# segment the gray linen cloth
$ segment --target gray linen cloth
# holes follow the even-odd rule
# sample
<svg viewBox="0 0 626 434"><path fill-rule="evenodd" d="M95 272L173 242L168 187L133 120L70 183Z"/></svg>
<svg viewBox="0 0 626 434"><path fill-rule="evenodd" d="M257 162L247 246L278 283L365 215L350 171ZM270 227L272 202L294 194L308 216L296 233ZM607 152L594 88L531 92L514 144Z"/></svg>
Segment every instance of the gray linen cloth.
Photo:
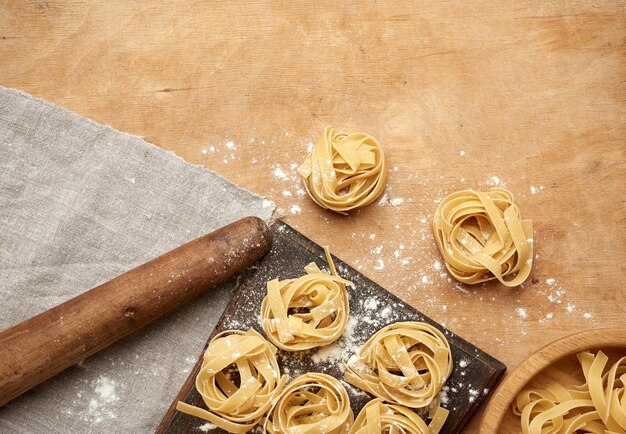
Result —
<svg viewBox="0 0 626 434"><path fill-rule="evenodd" d="M19 91L0 87L0 329L6 328L43 311L188 241L247 215L256 215L268 221L273 210L263 198L241 189L218 175L199 166L189 164L173 154L135 137L96 123L52 104ZM231 283L139 331L41 385L0 409L0 433L100 433L117 432L140 433L154 431L193 366L231 295Z"/></svg>

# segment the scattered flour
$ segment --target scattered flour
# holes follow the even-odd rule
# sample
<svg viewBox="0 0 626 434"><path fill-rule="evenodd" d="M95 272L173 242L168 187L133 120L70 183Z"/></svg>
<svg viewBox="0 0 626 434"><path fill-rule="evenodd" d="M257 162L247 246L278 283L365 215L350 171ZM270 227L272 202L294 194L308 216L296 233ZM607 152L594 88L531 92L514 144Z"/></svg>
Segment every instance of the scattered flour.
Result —
<svg viewBox="0 0 626 434"><path fill-rule="evenodd" d="M105 377L101 376L96 380L96 385L95 390L101 400L105 402L113 402L119 399L115 393L115 383L111 380Z"/></svg>
<svg viewBox="0 0 626 434"><path fill-rule="evenodd" d="M114 419L117 417L111 408L119 399L116 393L116 383L112 380L103 376L101 376L92 383L94 387L95 397L89 399L87 411L82 419L99 425L105 418Z"/></svg>
<svg viewBox="0 0 626 434"><path fill-rule="evenodd" d="M516 310L517 313L522 319L526 319L528 316L526 309L522 308L523 307L518 307Z"/></svg>
<svg viewBox="0 0 626 434"><path fill-rule="evenodd" d="M380 271L384 269L385 268L385 264L383 260L384 259L378 259L376 260L376 264L374 268L375 270Z"/></svg>
<svg viewBox="0 0 626 434"><path fill-rule="evenodd" d="M489 181L489 183L490 185L499 186L501 182L499 178L496 176L492 176Z"/></svg>
<svg viewBox="0 0 626 434"><path fill-rule="evenodd" d="M440 394L441 402L444 406L448 404L449 402L448 391L451 389L447 386L444 386L441 391Z"/></svg>
<svg viewBox="0 0 626 434"><path fill-rule="evenodd" d="M340 344L336 342L336 343L322 347L317 351L311 355L311 359L316 363L319 363L324 361L328 361L332 360L341 361L345 352L345 348Z"/></svg>
<svg viewBox="0 0 626 434"><path fill-rule="evenodd" d="M468 400L470 403L474 402L479 395L480 392L478 390L469 388L469 396Z"/></svg>
<svg viewBox="0 0 626 434"><path fill-rule="evenodd" d="M402 198L395 198L390 201L391 205L395 207L402 205L404 203L404 199Z"/></svg>
<svg viewBox="0 0 626 434"><path fill-rule="evenodd" d="M198 427L199 430L206 433L210 430L218 429L217 428L217 426L209 422L206 423Z"/></svg>
<svg viewBox="0 0 626 434"><path fill-rule="evenodd" d="M312 361L316 363L343 362L347 361L350 356L356 353L359 347L355 333L358 325L358 319L354 317L350 316L343 336L337 341L318 350L310 356Z"/></svg>
<svg viewBox="0 0 626 434"><path fill-rule="evenodd" d="M293 214L300 214L302 210L300 206L295 204L292 204L290 208L290 212Z"/></svg>
<svg viewBox="0 0 626 434"><path fill-rule="evenodd" d="M286 172L282 169L280 165L278 165L274 168L273 173L273 174L276 179L284 181L284 180L288 180L289 178Z"/></svg>
<svg viewBox="0 0 626 434"><path fill-rule="evenodd" d="M375 297L370 297L365 301L364 306L367 310L375 310L378 308L379 304L379 302L377 298Z"/></svg>
<svg viewBox="0 0 626 434"><path fill-rule="evenodd" d="M236 149L236 147L233 141L229 141L225 143L225 147L231 151Z"/></svg>

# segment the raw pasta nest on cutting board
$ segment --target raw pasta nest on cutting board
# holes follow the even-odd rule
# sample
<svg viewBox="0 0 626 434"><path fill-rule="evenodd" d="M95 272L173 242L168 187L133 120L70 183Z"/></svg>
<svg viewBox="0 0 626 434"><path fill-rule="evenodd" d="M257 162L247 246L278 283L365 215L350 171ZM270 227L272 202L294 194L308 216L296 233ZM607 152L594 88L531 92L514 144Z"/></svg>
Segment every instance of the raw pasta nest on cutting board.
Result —
<svg viewBox="0 0 626 434"><path fill-rule="evenodd" d="M505 285L511 287L519 285L525 281L530 274L533 258L533 228L531 220L522 220L521 213L514 201L512 193L507 189L496 187L487 192L464 190L448 195L437 207L433 221L434 236L447 268L454 278L466 284L475 284L496 279Z"/></svg>
<svg viewBox="0 0 626 434"><path fill-rule="evenodd" d="M247 332L232 330L225 331L212 338L204 355L203 362L196 379L196 387L209 411L179 401L176 406L177 410L208 421L232 433L246 433L256 425L271 407L272 403L282 390L287 380L286 376L280 376L280 371L276 357L276 348L255 331L250 328ZM239 377L239 387L233 380L233 375Z"/></svg>
<svg viewBox="0 0 626 434"><path fill-rule="evenodd" d="M358 351L355 357L347 362L344 377L347 382L379 398L411 408L420 408L429 407L432 416L439 405L441 389L452 372L453 361L450 346L443 333L429 324L417 322L399 322L385 327L374 334Z"/></svg>
<svg viewBox="0 0 626 434"><path fill-rule="evenodd" d="M365 206L375 201L385 188L387 173L384 152L377 140L368 134L360 133L349 134L335 131L328 127L302 165L298 168L298 172L303 178L305 187L310 197L321 207L344 214L348 211Z"/></svg>
<svg viewBox="0 0 626 434"><path fill-rule="evenodd" d="M331 270L330 274L322 270L313 262L305 267L306 274L296 279L272 280L267 283L267 295L261 304L261 322L268 339L277 346L286 351L300 351L330 344L341 337L347 324L349 313L349 306L346 289L346 285L352 285L352 282L339 277L328 248L325 248L326 259Z"/></svg>
<svg viewBox="0 0 626 434"><path fill-rule="evenodd" d="M443 333L429 324L409 321L389 325L376 332L357 353L358 361L346 364L345 379L355 386L378 397L365 406L353 428L354 417L347 392L339 380L326 374L311 372L297 377L285 387L286 376L281 376L276 356L277 348L251 328L246 332L234 330L225 331L212 338L203 357L203 362L196 379L196 387L209 411L178 401L177 410L206 420L232 433L246 433L259 424L269 433L324 433L335 434L352 432L361 434L390 433L438 434L449 412L439 406L441 388L451 373L452 361L450 346ZM296 279L268 281L268 293L261 305L261 321L268 339L286 351L292 352L330 344L342 336L350 314L346 286L353 283L338 276L330 251L324 248L330 272L323 271L313 262L305 267L307 274ZM407 407L420 409L431 421L429 425L414 411Z"/></svg>
<svg viewBox="0 0 626 434"><path fill-rule="evenodd" d="M289 383L279 397L277 402L270 413L265 423L265 428L270 434L297 433L319 433L336 434L347 432L347 428L352 425L354 418L348 394L339 380L327 374L319 373L308 373L299 376Z"/></svg>
<svg viewBox="0 0 626 434"><path fill-rule="evenodd" d="M262 425L267 432L279 434L323 433L336 434L342 433L367 434L387 433L438 434L447 418L449 411L439 406L441 388L451 373L452 359L449 344L441 332L428 324L417 322L399 322L383 328L373 335L358 352L359 362L346 365L346 381L378 397L365 405L355 422L348 394L339 380L327 374L311 372L297 377L285 387L286 376L281 377L275 355L276 348L251 329L246 332L229 330L215 336L210 342L204 357L202 366L196 380L196 387L211 412L179 401L176 408L180 411L206 420L231 433L246 433L265 418ZM227 368L236 364L241 386L236 386ZM421 416L409 407L422 409L424 416L432 420L427 424Z"/></svg>
<svg viewBox="0 0 626 434"><path fill-rule="evenodd" d="M373 434L384 433L407 434L435 434L439 432L445 421L448 413L446 409L440 408L440 413L434 416L431 422L427 425L419 415L410 409L401 405L386 403L381 398L376 398L365 405L357 417L354 423L350 429L349 434Z"/></svg>
<svg viewBox="0 0 626 434"><path fill-rule="evenodd" d="M585 380L585 384L565 387L558 383L552 383L544 389L528 389L519 393L513 405L513 412L520 417L523 434L568 434L578 432L622 434L626 434L626 357L622 357L605 372L608 358L601 350L596 355L586 351L577 354Z"/></svg>

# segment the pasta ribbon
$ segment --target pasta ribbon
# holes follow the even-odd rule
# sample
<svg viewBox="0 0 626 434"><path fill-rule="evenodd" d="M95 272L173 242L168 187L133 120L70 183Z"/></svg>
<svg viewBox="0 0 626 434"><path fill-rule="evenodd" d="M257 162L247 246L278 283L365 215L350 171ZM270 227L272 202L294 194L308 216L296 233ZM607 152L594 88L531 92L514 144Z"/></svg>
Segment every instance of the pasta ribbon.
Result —
<svg viewBox="0 0 626 434"><path fill-rule="evenodd" d="M310 197L321 207L344 214L348 211L368 205L378 198L384 189L387 175L384 152L376 139L369 135L362 133L354 133L350 134L335 131L328 126L324 133L304 162L297 170L304 180L305 187Z"/></svg>
<svg viewBox="0 0 626 434"><path fill-rule="evenodd" d="M329 250L325 247L325 254L332 274L321 270L314 262L305 267L306 274L296 279L288 279L281 281L274 279L267 283L267 295L261 304L261 320L264 331L271 342L285 351L300 351L330 344L341 337L347 324L349 313L349 305L345 286L353 283L338 276Z"/></svg>
<svg viewBox="0 0 626 434"><path fill-rule="evenodd" d="M245 433L251 430L263 417L270 408L274 399L279 395L287 380L286 376L281 376L276 357L277 349L252 328L246 332L235 330L224 331L212 338L204 355L202 366L196 378L195 386L210 411L179 401L176 406L178 411L206 420L231 433Z"/></svg>
<svg viewBox="0 0 626 434"><path fill-rule="evenodd" d="M446 267L455 279L467 284L475 284L496 279L506 286L512 287L522 284L530 274L533 258L533 229L531 220L522 220L520 210L514 202L512 193L507 189L496 187L487 192L464 190L450 194L439 204L435 212L433 223L434 234L439 250L443 256Z"/></svg>
<svg viewBox="0 0 626 434"><path fill-rule="evenodd" d="M422 408L431 405L438 406L440 398L439 392L451 373L453 364L450 346L443 333L429 324L418 322L400 322L383 327L371 337L346 364L344 377L347 382L379 398L411 408Z"/></svg>
<svg viewBox="0 0 626 434"><path fill-rule="evenodd" d="M271 434L312 434L316 433L337 434L348 431L354 420L354 416L350 406L349 396L340 381L329 375L321 373L308 373L297 377L287 385L267 419L265 425L265 430Z"/></svg>
<svg viewBox="0 0 626 434"><path fill-rule="evenodd" d="M512 406L513 413L521 417L522 434L569 434L578 432L604 434L626 434L626 357L622 357L604 373L608 358L601 350L595 355L587 351L577 354L586 381L583 385L565 387L558 383L552 383L544 389L530 389L520 392Z"/></svg>
<svg viewBox="0 0 626 434"><path fill-rule="evenodd" d="M446 420L448 415L448 410L438 407L434 410L431 422L427 425L423 419L416 413L410 409L401 405L385 403L382 399L378 398L367 403L360 412L350 430L348 434L377 434L381 433L390 434L438 434Z"/></svg>

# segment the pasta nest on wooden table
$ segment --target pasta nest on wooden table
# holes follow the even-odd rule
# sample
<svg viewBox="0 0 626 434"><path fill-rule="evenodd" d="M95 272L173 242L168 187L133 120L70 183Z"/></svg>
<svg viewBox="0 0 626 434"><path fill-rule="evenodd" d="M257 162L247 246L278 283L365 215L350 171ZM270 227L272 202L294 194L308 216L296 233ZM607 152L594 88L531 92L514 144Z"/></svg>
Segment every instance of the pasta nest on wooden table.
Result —
<svg viewBox="0 0 626 434"><path fill-rule="evenodd" d="M442 332L429 324L418 322L398 322L382 328L371 337L345 365L344 377L347 382L379 398L411 408L420 408L429 407L432 413L439 405L440 397L439 392L451 374L453 363L450 346Z"/></svg>
<svg viewBox="0 0 626 434"><path fill-rule="evenodd" d="M353 283L340 277L339 278L329 250L325 248L326 257L331 273L322 270L313 262L305 267L306 274L296 279L272 280L267 283L267 295L261 303L261 322L268 339L278 347L286 351L300 351L330 344L341 337L346 327L349 315L349 305L345 286Z"/></svg>
<svg viewBox="0 0 626 434"><path fill-rule="evenodd" d="M455 279L466 284L475 284L496 279L506 286L512 287L523 283L530 274L533 258L533 228L531 220L522 220L520 210L514 202L512 193L507 189L496 187L487 192L464 190L450 194L437 206L433 221L434 237L445 262L445 266Z"/></svg>
<svg viewBox="0 0 626 434"><path fill-rule="evenodd" d="M377 140L368 134L360 133L349 134L335 131L329 126L302 165L297 170L304 180L305 187L310 197L321 207L344 214L348 211L368 205L377 199L384 189L387 176L387 172L384 152Z"/></svg>
<svg viewBox="0 0 626 434"><path fill-rule="evenodd" d="M567 434L579 432L605 434L626 434L626 357L622 357L604 372L609 359L601 350L595 355L585 350L577 355L585 378L585 384L566 387L558 383L551 383L544 389L527 389L519 393L512 406L514 414L521 416L522 434Z"/></svg>
<svg viewBox="0 0 626 434"><path fill-rule="evenodd" d="M347 432L354 420L354 416L350 404L349 396L340 381L329 375L321 373L308 373L299 376L289 383L279 397L277 402L268 416L264 427L270 434L303 433L313 433L336 434Z"/></svg>
<svg viewBox="0 0 626 434"><path fill-rule="evenodd" d="M432 420L429 425L416 413L410 409L401 405L386 403L381 398L377 398L368 402L363 408L357 417L348 434L438 434L447 417L448 411L440 407L439 412Z"/></svg>
<svg viewBox="0 0 626 434"><path fill-rule="evenodd" d="M196 379L196 388L210 411L178 401L177 410L206 420L231 433L245 433L253 428L263 418L275 399L279 395L287 380L287 376L281 376L276 356L277 349L267 341L256 331L250 328L247 332L236 330L223 331L212 338L204 355L202 365Z"/></svg>

